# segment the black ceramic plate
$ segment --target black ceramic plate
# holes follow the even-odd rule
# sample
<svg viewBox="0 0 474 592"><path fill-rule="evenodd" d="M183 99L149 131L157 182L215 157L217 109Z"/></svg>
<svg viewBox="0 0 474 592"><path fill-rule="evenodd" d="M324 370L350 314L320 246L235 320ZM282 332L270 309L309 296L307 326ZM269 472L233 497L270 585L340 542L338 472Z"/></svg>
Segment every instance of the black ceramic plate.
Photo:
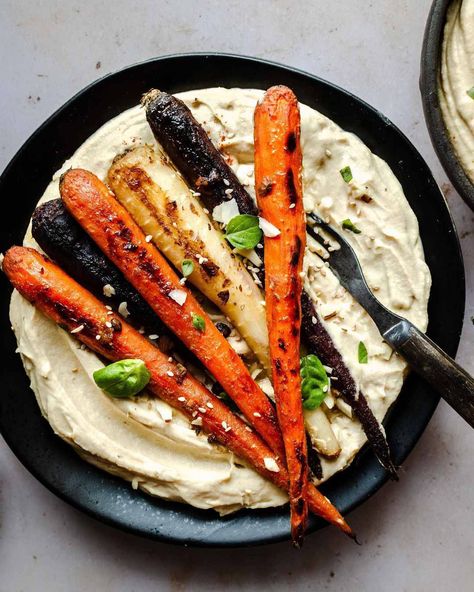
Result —
<svg viewBox="0 0 474 592"><path fill-rule="evenodd" d="M387 161L402 184L409 201L418 218L427 261L434 279L430 302L430 335L449 355L455 355L459 340L464 310L464 274L458 239L445 201L421 156L397 128L382 115L352 95L316 77L275 64L237 56L192 54L164 57L133 66L99 80L78 94L51 117L21 148L0 179L0 193L3 197L4 212L0 220L0 251L20 243L35 205L55 171L98 127L125 109L135 105L143 93L152 87L174 92L216 85L265 88L280 82L293 88L300 100L330 117L345 129L356 133L374 152ZM15 342L8 319L9 285L2 275L0 297L2 339L0 343L1 375L0 426L5 439L19 459L46 487L71 504L102 521L138 534L173 543L206 546L237 546L261 544L289 538L288 510L244 511L222 519L211 511L200 511L184 505L154 499L131 489L130 485L83 462L70 447L55 436L41 415L15 349ZM388 437L396 463L402 463L424 430L439 400L438 396L416 376L409 376L386 425ZM388 478L370 451L365 448L348 469L330 480L322 489L345 514L375 493ZM313 517L309 531L319 528L324 524Z"/></svg>
<svg viewBox="0 0 474 592"><path fill-rule="evenodd" d="M447 11L452 0L434 0L430 11L425 30L421 60L420 87L425 117L433 145L445 171L456 189L465 202L474 210L474 185L466 174L459 161L450 140L443 118L439 102L438 92L442 45Z"/></svg>

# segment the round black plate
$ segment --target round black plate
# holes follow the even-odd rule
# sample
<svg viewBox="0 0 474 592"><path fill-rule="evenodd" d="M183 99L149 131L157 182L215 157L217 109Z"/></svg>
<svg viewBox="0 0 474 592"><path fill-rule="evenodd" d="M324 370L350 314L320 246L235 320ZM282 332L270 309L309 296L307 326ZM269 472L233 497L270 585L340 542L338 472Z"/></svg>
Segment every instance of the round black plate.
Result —
<svg viewBox="0 0 474 592"><path fill-rule="evenodd" d="M357 134L374 152L387 161L402 184L410 203L418 218L427 261L434 279L430 302L430 336L449 354L454 355L459 341L464 309L464 272L458 240L446 203L427 166L415 149L397 128L382 115L352 95L316 77L272 63L230 55L191 54L160 58L133 66L99 80L78 94L46 121L21 148L0 179L0 189L5 209L0 221L0 251L20 242L35 205L55 171L98 127L125 109L137 103L144 92L153 87L172 92L217 85L264 88L281 83L292 87L300 100L330 117L344 128ZM72 505L105 522L141 535L179 544L210 546L245 546L278 541L290 537L287 508L262 511L244 511L222 519L211 511L199 511L188 506L154 499L131 489L130 485L83 462L71 448L56 437L40 413L15 349L15 342L8 319L8 306L11 289L2 275L0 295L2 338L0 345L1 373L0 426L5 439L19 459L45 486ZM386 425L395 463L402 463L424 430L439 400L438 396L417 377L410 375ZM322 489L345 514L371 496L388 479L369 449L364 449L349 469L330 480ZM324 523L312 517L309 528L312 532Z"/></svg>
<svg viewBox="0 0 474 592"><path fill-rule="evenodd" d="M428 18L425 30L421 59L420 87L425 117L432 143L446 173L463 200L474 210L474 185L466 174L455 152L445 125L440 106L438 92L442 45L447 12L452 0L434 0Z"/></svg>

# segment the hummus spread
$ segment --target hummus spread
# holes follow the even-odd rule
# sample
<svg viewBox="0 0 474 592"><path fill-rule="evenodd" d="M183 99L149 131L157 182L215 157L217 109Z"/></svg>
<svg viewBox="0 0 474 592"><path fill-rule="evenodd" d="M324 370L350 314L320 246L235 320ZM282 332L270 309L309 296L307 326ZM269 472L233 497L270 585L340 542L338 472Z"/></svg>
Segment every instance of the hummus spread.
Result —
<svg viewBox="0 0 474 592"><path fill-rule="evenodd" d="M185 417L162 401L145 394L130 400L113 399L98 389L91 374L102 365L99 359L15 292L11 304L11 319L24 365L42 412L56 433L72 445L90 462L131 482L132 486L166 499L184 502L200 508L212 508L224 514L243 507L260 508L281 505L287 501L286 495L220 446L209 444L205 434L196 435ZM316 212L336 226L348 217L361 230L361 234L346 233L358 255L370 286L386 306L411 320L422 330L426 329L430 276L424 258L416 218L409 206L399 183L387 164L375 155L354 135L344 131L328 118L302 104L302 146L304 158L304 197L306 210ZM324 323L367 399L377 419L381 421L401 389L407 366L383 341L375 325L365 312L341 286L316 252L315 245L310 242L305 254L306 288L315 301ZM253 110L263 91L215 88L179 94L206 129L214 143L224 151L241 182L253 195ZM59 175L70 167L84 167L104 179L113 158L128 147L143 143L156 144L142 110L138 105L108 122L83 144L55 175L40 201L57 198ZM324 406L342 450L337 460L322 460L325 479L347 466L367 439L359 423L350 417L350 409L334 406L330 409ZM366 345L369 357L368 364L359 364L357 352L360 340ZM349 165L354 179L346 183L339 171ZM38 248L28 229L23 244Z"/></svg>
<svg viewBox="0 0 474 592"><path fill-rule="evenodd" d="M448 9L442 49L439 96L441 109L449 137L460 162L470 180L474 183L474 0L454 0Z"/></svg>

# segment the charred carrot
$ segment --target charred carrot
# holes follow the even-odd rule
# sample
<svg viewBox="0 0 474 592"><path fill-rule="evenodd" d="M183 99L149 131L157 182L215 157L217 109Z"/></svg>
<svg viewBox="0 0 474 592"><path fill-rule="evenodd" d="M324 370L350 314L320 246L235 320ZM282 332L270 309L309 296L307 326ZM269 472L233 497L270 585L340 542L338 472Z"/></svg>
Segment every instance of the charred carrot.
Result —
<svg viewBox="0 0 474 592"><path fill-rule="evenodd" d="M244 188L220 152L215 147L203 128L193 115L188 107L177 97L153 88L143 98L147 120L156 139L163 148L190 187L200 194L200 199L209 211L232 197L236 200L240 214L257 215L257 210L254 201ZM338 389L342 397L352 408L381 464L396 478L396 469L393 464L385 434L382 427L371 410L363 393L358 390L356 383L324 325L312 301L306 292L302 293L302 331L309 351L318 355L325 365L333 368L332 376L338 380ZM330 458L337 453L338 444L334 434L321 447L321 433L319 433L319 442L313 441L319 452ZM317 430L329 434L332 426L321 411L318 418ZM264 283L263 269L259 273L260 282ZM263 250L256 246L257 253L263 258Z"/></svg>
<svg viewBox="0 0 474 592"><path fill-rule="evenodd" d="M389 446L384 432L381 425L374 415L368 404L367 400L363 393L358 390L350 371L324 326L313 302L305 291L302 296L302 333L310 350L317 352L323 364L332 368L332 377L337 378L337 388L340 392L345 402L349 404L364 430L370 444L381 465L388 471L393 480L398 480L397 469L392 460Z"/></svg>
<svg viewBox="0 0 474 592"><path fill-rule="evenodd" d="M232 170L212 143L203 127L198 123L187 106L179 99L174 96L156 89L152 89L143 96L142 103L145 108L147 120L156 139L181 173L190 187L200 194L200 198L204 204L211 212L217 204L232 198L236 200L239 210L243 213L254 213L245 211L249 206L254 207L252 200Z"/></svg>
<svg viewBox="0 0 474 592"><path fill-rule="evenodd" d="M99 297L104 294L104 286L110 287L110 291L107 295L107 303L117 309L122 302L126 302L132 324L146 327L149 333L156 333L161 334L166 329L150 307L124 278L120 271L107 259L91 239L66 210L60 198L42 204L35 209L32 218L32 235L43 251L67 273L92 293Z"/></svg>
<svg viewBox="0 0 474 592"><path fill-rule="evenodd" d="M266 444L234 413L181 366L172 361L137 331L71 278L57 266L33 249L22 247L13 247L5 254L3 269L13 286L42 312L69 332L74 331L74 336L91 349L111 361L138 357L144 361L151 375L148 390L181 411L196 424L201 424L204 430L214 435L219 442L247 461L263 476L284 490L288 490L288 475L283 464ZM354 536L342 517L323 495L313 487L310 496L311 511L341 528L348 536Z"/></svg>
<svg viewBox="0 0 474 592"><path fill-rule="evenodd" d="M273 382L279 423L282 431L290 481L290 502L293 539L296 545L301 544L307 520L307 489L308 469L306 441L301 394L300 361L300 341L302 280L301 275L306 236L301 177L302 169L302 156L300 142L300 117L297 99L291 90L281 85L269 89L255 109L255 181L258 206L262 217L279 229L280 233L270 238L265 236L266 312L269 338Z"/></svg>
<svg viewBox="0 0 474 592"><path fill-rule="evenodd" d="M114 197L105 185L92 173L79 169L72 169L63 176L60 183L60 192L65 206L108 258L115 264L161 319L181 340L184 344L204 365L238 406L247 419L262 437L280 457L284 460L284 447L274 408L266 396L255 383L243 362L215 326L189 290L180 284L179 278L155 246L147 242L144 234L127 211Z"/></svg>

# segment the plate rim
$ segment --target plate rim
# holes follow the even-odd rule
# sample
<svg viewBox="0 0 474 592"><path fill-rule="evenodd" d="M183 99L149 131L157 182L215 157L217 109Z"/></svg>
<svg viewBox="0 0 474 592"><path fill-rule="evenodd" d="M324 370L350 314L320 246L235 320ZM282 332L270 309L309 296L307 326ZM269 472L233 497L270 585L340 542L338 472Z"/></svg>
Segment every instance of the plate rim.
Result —
<svg viewBox="0 0 474 592"><path fill-rule="evenodd" d="M451 354L454 355L460 340L463 323L462 319L465 306L465 282L464 265L459 240L454 222L446 200L421 154L403 132L378 110L352 93L333 83L303 70L272 61L244 55L218 52L187 52L183 53L174 53L155 57L129 65L104 75L84 87L53 112L28 138L16 152L5 168L0 177L0 186L31 143L61 114L91 89L113 77L121 75L136 68L140 69L149 65L171 60L219 58L251 62L285 71L290 74L297 74L311 81L325 85L362 105L367 110L383 121L397 133L402 141L410 147L414 154L426 167L438 190L440 199L454 233L454 241L457 253L457 262L460 273L459 279L464 289L464 293L459 303L461 307L455 339L456 343ZM123 523L98 512L59 489L44 478L34 465L24 459L22 454L18 452L15 445L4 431L0 420L0 430L7 444L18 459L37 480L62 500L90 516L110 526L141 536L173 544L187 546L181 539L155 532L139 530L134 526ZM204 547L243 547L267 544L288 540L288 533L282 533L268 538L227 543L223 541L216 542L205 540L189 540L189 546ZM388 473L378 477L370 492L347 507L346 514L374 495L388 479ZM416 433L412 444L405 449L403 460L409 455L421 436L437 406L440 397L434 397L431 411L426 414L426 422ZM327 525L318 521L308 529L308 533ZM55 436L59 444L71 447ZM179 503L180 508L189 508ZM146 494L142 494L148 499L151 497ZM280 507L271 510L278 512Z"/></svg>

